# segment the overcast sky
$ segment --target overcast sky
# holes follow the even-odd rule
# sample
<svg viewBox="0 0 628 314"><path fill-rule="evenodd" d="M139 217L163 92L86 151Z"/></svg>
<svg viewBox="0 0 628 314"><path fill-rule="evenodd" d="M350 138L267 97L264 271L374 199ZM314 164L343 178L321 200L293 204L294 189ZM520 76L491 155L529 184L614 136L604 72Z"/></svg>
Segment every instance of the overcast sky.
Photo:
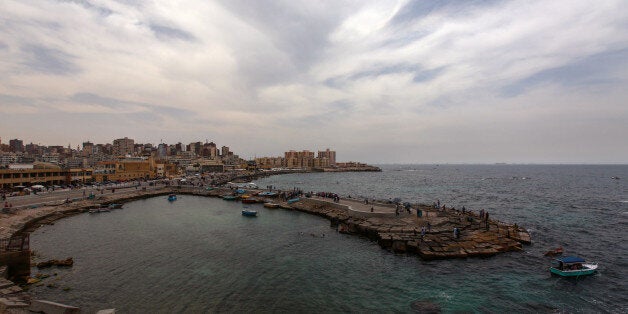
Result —
<svg viewBox="0 0 628 314"><path fill-rule="evenodd" d="M86 0L82 1L4 0L0 2L0 136L4 144L13 138L44 145L78 145L86 140L102 144L126 136L140 143L211 141L228 146L242 157L278 156L287 150L336 150L339 161L363 161L371 163L482 163L503 162L628 163L628 12L626 0L579 1L575 0L530 1L296 1L193 0L185 1Z"/></svg>

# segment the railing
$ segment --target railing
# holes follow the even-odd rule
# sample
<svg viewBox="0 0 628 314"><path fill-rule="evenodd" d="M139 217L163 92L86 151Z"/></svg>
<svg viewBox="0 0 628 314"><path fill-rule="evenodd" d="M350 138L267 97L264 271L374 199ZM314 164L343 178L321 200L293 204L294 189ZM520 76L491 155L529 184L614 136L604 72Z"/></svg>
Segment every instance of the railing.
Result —
<svg viewBox="0 0 628 314"><path fill-rule="evenodd" d="M0 239L0 253L5 252L17 252L22 251L29 250L29 234L21 234L23 235L14 236L10 238L6 239Z"/></svg>

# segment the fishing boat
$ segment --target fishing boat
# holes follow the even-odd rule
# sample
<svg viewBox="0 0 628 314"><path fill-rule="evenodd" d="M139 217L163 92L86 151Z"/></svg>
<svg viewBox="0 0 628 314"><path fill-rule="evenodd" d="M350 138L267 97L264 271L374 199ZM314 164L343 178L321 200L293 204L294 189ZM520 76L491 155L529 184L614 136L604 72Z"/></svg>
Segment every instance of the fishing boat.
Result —
<svg viewBox="0 0 628 314"><path fill-rule="evenodd" d="M170 202L177 200L177 195L175 194L170 194L168 197L168 201L172 201Z"/></svg>
<svg viewBox="0 0 628 314"><path fill-rule="evenodd" d="M583 258L572 256L556 259L556 264L550 267L550 273L566 277L578 276L589 275L594 273L598 267L597 263L587 263Z"/></svg>
<svg viewBox="0 0 628 314"><path fill-rule="evenodd" d="M232 201L236 200L239 197L232 195L223 195L222 198L223 200Z"/></svg>
<svg viewBox="0 0 628 314"><path fill-rule="evenodd" d="M257 216L257 211L253 210L245 209L243 210L242 211L242 216L253 217Z"/></svg>
<svg viewBox="0 0 628 314"><path fill-rule="evenodd" d="M277 193L273 192L266 191L264 192L259 192L258 195L259 196L273 197L277 196Z"/></svg>
<svg viewBox="0 0 628 314"><path fill-rule="evenodd" d="M246 198L242 199L242 203L250 204L257 203L258 201L258 199L253 197L248 197L250 198Z"/></svg>
<svg viewBox="0 0 628 314"><path fill-rule="evenodd" d="M265 202L263 206L267 208L278 208L279 206L280 205L275 203L269 202L266 203Z"/></svg>
<svg viewBox="0 0 628 314"><path fill-rule="evenodd" d="M287 200L287 203L290 204L300 201L300 198L295 198Z"/></svg>

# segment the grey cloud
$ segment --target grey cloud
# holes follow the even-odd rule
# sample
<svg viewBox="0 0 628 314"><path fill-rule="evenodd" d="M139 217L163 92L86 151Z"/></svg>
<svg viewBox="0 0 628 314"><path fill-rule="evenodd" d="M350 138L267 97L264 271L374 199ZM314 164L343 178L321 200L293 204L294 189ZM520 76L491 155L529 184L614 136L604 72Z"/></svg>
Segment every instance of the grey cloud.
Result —
<svg viewBox="0 0 628 314"><path fill-rule="evenodd" d="M511 97L519 95L529 89L544 83L557 83L567 87L574 86L588 86L604 84L611 84L621 82L621 78L613 78L610 73L619 67L628 68L628 49L609 51L593 55L564 66L544 70L501 88L500 92L503 97Z"/></svg>
<svg viewBox="0 0 628 314"><path fill-rule="evenodd" d="M107 16L113 13L113 11L108 8L96 5L85 0L58 0L61 2L66 2L75 3L80 5L87 9L97 12L99 15L103 16Z"/></svg>
<svg viewBox="0 0 628 314"><path fill-rule="evenodd" d="M26 105L31 106L35 104L35 100L31 98L28 98L17 96L5 94L0 94L0 105L5 104Z"/></svg>
<svg viewBox="0 0 628 314"><path fill-rule="evenodd" d="M435 78L444 71L444 67L440 67L435 69L425 69L421 66L416 64L399 63L401 64L385 65L376 66L370 69L358 72L350 75L330 78L324 81L324 84L330 87L339 88L344 86L349 81L353 81L368 78L376 78L380 76L401 73L409 73L414 74L413 81L416 83L427 82Z"/></svg>
<svg viewBox="0 0 628 314"><path fill-rule="evenodd" d="M389 23L392 26L398 26L410 23L436 12L446 11L448 15L453 16L463 14L467 12L471 9L482 7L488 7L493 5L494 3L503 2L498 0L469 0L465 1L453 0L427 1L421 0L412 0L405 4L391 20Z"/></svg>
<svg viewBox="0 0 628 314"><path fill-rule="evenodd" d="M169 107L169 106L151 104L140 102L126 101L113 98L105 97L91 93L78 93L71 96L69 100L79 103L88 104L95 104L117 110L119 110L129 106L138 106L143 107L149 111L141 114L161 114L173 117L189 117L194 115L194 112L185 109Z"/></svg>
<svg viewBox="0 0 628 314"><path fill-rule="evenodd" d="M244 76L250 78L250 84L257 85L267 85L284 81L288 81L303 72L323 57L323 53L328 44L328 36L342 21L342 16L348 13L343 7L331 8L323 12L310 12L305 6L297 4L291 1L262 1L226 0L221 1L222 5L244 21L262 32L269 37L275 47L288 56L290 64L282 64L269 53L260 52L252 53L247 51L240 55L242 69Z"/></svg>
<svg viewBox="0 0 628 314"><path fill-rule="evenodd" d="M190 33L183 30L167 26L155 24L150 24L149 27L153 31L157 38L164 40L174 39L178 39L186 41L194 41L195 37Z"/></svg>
<svg viewBox="0 0 628 314"><path fill-rule="evenodd" d="M26 59L24 63L27 67L34 71L44 73L58 75L68 75L77 73L81 71L80 67L74 62L75 57L69 54L59 50L38 45L30 45L20 48L24 54Z"/></svg>

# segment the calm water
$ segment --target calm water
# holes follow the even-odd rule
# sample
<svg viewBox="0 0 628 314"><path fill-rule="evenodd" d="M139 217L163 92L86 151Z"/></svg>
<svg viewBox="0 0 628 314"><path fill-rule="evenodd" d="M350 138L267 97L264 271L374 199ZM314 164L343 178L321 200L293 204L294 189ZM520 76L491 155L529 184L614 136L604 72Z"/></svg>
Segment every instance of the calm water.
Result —
<svg viewBox="0 0 628 314"><path fill-rule="evenodd" d="M507 253L491 258L424 262L413 256L391 254L364 238L336 233L325 219L297 212L256 207L260 217L248 218L240 216L242 204L185 195L172 203L161 197L126 204L124 209L102 214L81 214L39 229L31 237L32 246L41 259L74 257L74 268L52 269L40 272L58 275L45 279L44 284L54 283L55 287L38 286L31 289L32 296L80 306L87 313L106 308L115 308L121 313L286 312L412 312L411 304L416 301L428 301L439 305L444 312L504 312L508 310L526 312L608 312L625 313L628 309L626 229L628 225L628 166L523 166L505 165L481 166L389 165L380 173L326 173L285 175L266 178L257 182L261 186L273 185L284 188L300 187L306 190L336 192L345 196L386 199L399 197L405 201L431 203L437 199L449 206L487 209L494 219L518 223L531 231L534 243L522 252ZM542 252L560 245L569 253L600 262L600 270L596 275L572 280L550 276L547 267L551 259L542 256Z"/></svg>

